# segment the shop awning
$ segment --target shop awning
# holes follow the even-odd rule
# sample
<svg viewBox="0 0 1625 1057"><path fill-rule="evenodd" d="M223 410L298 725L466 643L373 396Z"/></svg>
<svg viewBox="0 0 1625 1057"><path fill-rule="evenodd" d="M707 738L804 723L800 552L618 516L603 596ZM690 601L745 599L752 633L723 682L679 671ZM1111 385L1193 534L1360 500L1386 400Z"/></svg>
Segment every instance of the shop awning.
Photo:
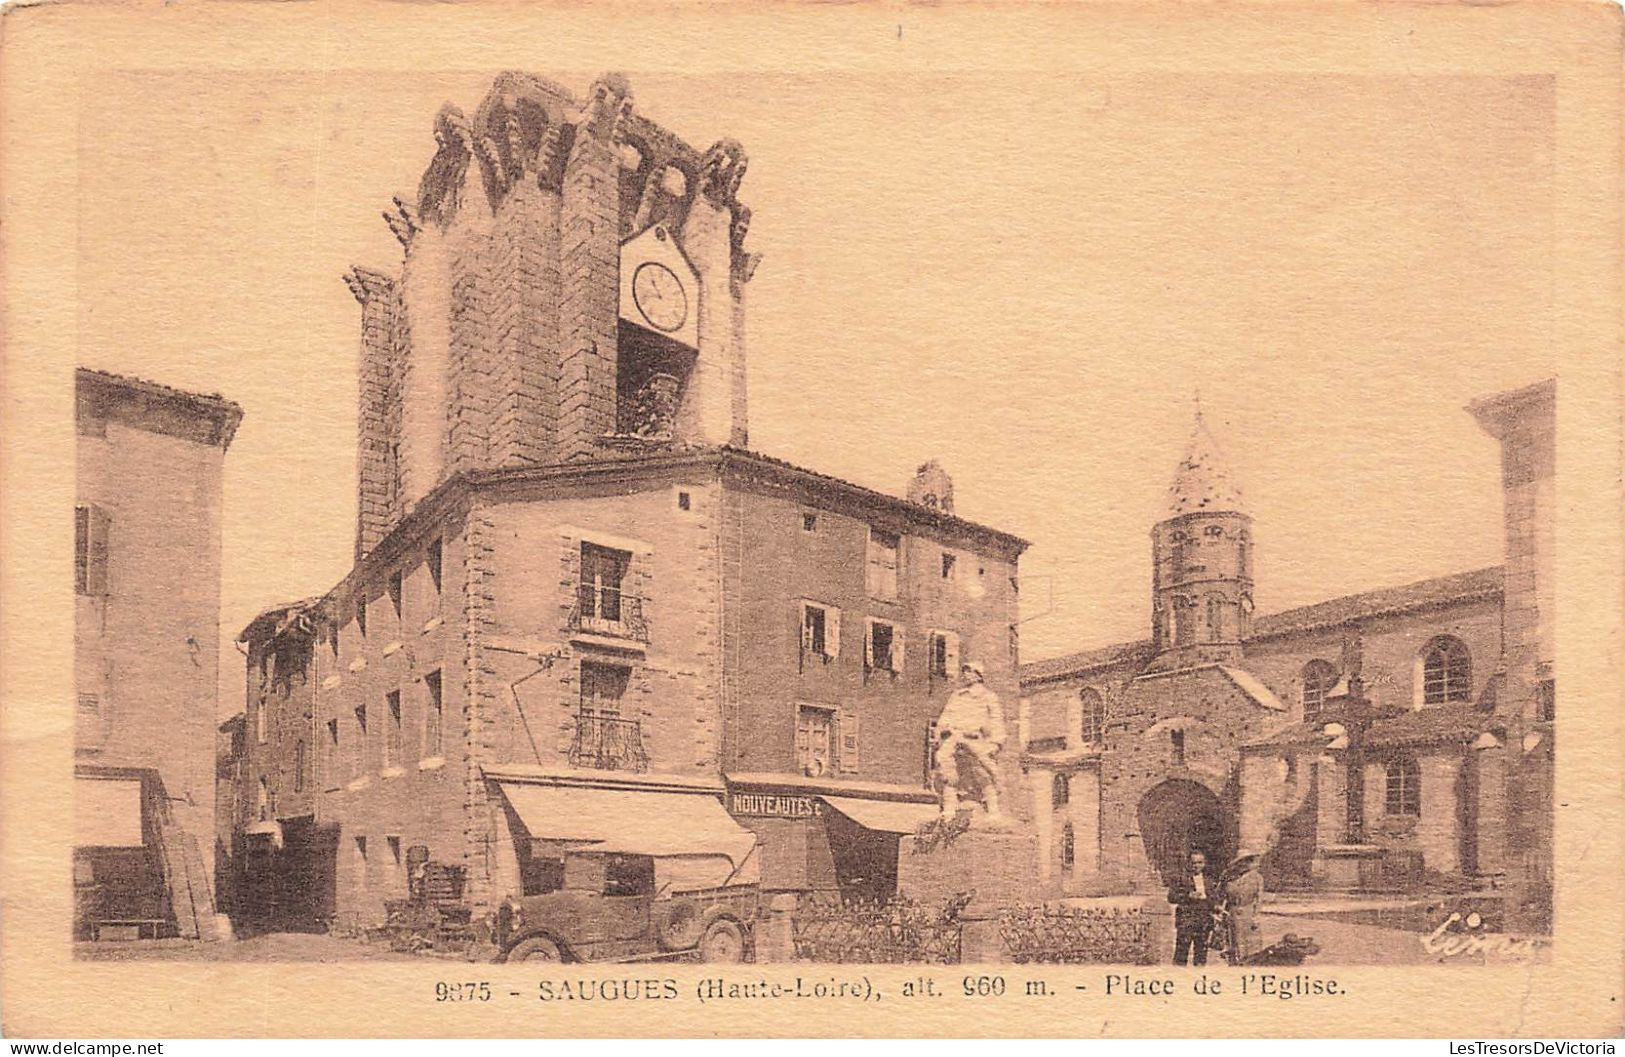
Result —
<svg viewBox="0 0 1625 1057"><path fill-rule="evenodd" d="M96 778L80 776L75 779L74 802L75 826L75 847L139 847L143 845L142 806L142 782L136 778Z"/></svg>
<svg viewBox="0 0 1625 1057"><path fill-rule="evenodd" d="M677 792L630 790L501 782L500 787L532 838L584 844L586 850L657 856L700 855L724 855L737 867L742 865L756 843L755 835L737 824L714 795Z"/></svg>
<svg viewBox="0 0 1625 1057"><path fill-rule="evenodd" d="M824 802L859 825L871 830L903 834L912 834L940 813L938 806L930 803L874 800L832 796L823 796Z"/></svg>

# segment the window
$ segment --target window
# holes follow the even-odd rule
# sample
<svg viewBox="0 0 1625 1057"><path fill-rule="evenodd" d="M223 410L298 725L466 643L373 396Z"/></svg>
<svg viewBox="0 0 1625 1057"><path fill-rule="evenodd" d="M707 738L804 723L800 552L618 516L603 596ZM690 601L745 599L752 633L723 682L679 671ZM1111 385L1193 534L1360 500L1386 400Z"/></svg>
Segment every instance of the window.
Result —
<svg viewBox="0 0 1625 1057"><path fill-rule="evenodd" d="M403 579L403 574L398 570L391 574L388 580L387 590L395 616L399 619L402 613Z"/></svg>
<svg viewBox="0 0 1625 1057"><path fill-rule="evenodd" d="M795 748L797 765L803 774L810 777L819 777L834 772L834 714L828 710L802 706L798 711Z"/></svg>
<svg viewBox="0 0 1625 1057"><path fill-rule="evenodd" d="M268 780L262 775L258 780L256 795L256 813L257 821L268 821L271 816L270 794Z"/></svg>
<svg viewBox="0 0 1625 1057"><path fill-rule="evenodd" d="M399 870L402 866L402 841L400 835L386 835L385 839L387 848L390 855L390 865Z"/></svg>
<svg viewBox="0 0 1625 1057"><path fill-rule="evenodd" d="M437 670L426 674L424 681L428 696L425 712L425 723L423 753L424 758L441 756L443 752L443 722L442 679L441 672Z"/></svg>
<svg viewBox="0 0 1625 1057"><path fill-rule="evenodd" d="M437 538L429 546L426 557L426 561L434 592L438 595L442 590L443 541Z"/></svg>
<svg viewBox="0 0 1625 1057"><path fill-rule="evenodd" d="M339 720L335 718L327 721L327 760L328 780L336 784L339 777L340 743L340 737Z"/></svg>
<svg viewBox="0 0 1625 1057"><path fill-rule="evenodd" d="M1074 825L1069 821L1063 826L1061 846L1061 856L1063 868L1070 870L1075 866L1076 843Z"/></svg>
<svg viewBox="0 0 1625 1057"><path fill-rule="evenodd" d="M869 632L866 644L866 667L873 670L882 670L897 674L903 670L903 642L900 628L886 621L872 619L869 623Z"/></svg>
<svg viewBox="0 0 1625 1057"><path fill-rule="evenodd" d="M1427 705L1469 701L1472 678L1470 655L1465 644L1455 638L1444 636L1433 640L1424 652L1422 665L1423 685L1423 703Z"/></svg>
<svg viewBox="0 0 1625 1057"><path fill-rule="evenodd" d="M1057 772L1052 778L1052 807L1057 808L1068 805L1070 797L1070 784L1069 775L1064 772Z"/></svg>
<svg viewBox="0 0 1625 1057"><path fill-rule="evenodd" d="M945 552L941 556L941 577L945 580L952 580L955 574L956 558L953 554Z"/></svg>
<svg viewBox="0 0 1625 1057"><path fill-rule="evenodd" d="M1175 628L1174 637L1176 645L1187 645L1195 641L1195 603L1191 598L1184 596L1177 596L1173 599Z"/></svg>
<svg viewBox="0 0 1625 1057"><path fill-rule="evenodd" d="M367 865L368 861L367 838L363 835L354 836L354 863L359 884L365 885L367 878Z"/></svg>
<svg viewBox="0 0 1625 1057"><path fill-rule="evenodd" d="M80 505L75 508L75 593L95 597L108 595L108 547L110 520L104 509L94 505Z"/></svg>
<svg viewBox="0 0 1625 1057"><path fill-rule="evenodd" d="M293 786L294 792L299 793L303 792L305 787L306 761L306 743L301 739L295 745L293 759Z"/></svg>
<svg viewBox="0 0 1625 1057"><path fill-rule="evenodd" d="M1551 723L1555 721L1555 679L1547 679L1538 683L1536 688L1537 708L1537 719L1541 722Z"/></svg>
<svg viewBox="0 0 1625 1057"><path fill-rule="evenodd" d="M679 510L686 512L691 510L691 494L687 491L679 491L677 494L677 505Z"/></svg>
<svg viewBox="0 0 1625 1057"><path fill-rule="evenodd" d="M959 645L956 633L932 631L928 636L928 671L933 678L952 679L958 677L959 659Z"/></svg>
<svg viewBox="0 0 1625 1057"><path fill-rule="evenodd" d="M1385 809L1387 814L1418 816L1420 812L1420 774L1418 761L1412 757L1402 757L1388 762L1386 773Z"/></svg>
<svg viewBox="0 0 1625 1057"><path fill-rule="evenodd" d="M359 775L366 767L366 750L368 731L367 707L363 704L355 707L353 711L357 732L356 744L352 757L352 774Z"/></svg>
<svg viewBox="0 0 1625 1057"><path fill-rule="evenodd" d="M804 654L811 654L831 661L839 655L840 633L840 610L810 602L803 602L801 608L801 648Z"/></svg>
<svg viewBox="0 0 1625 1057"><path fill-rule="evenodd" d="M891 600L897 598L899 537L895 534L876 529L870 529L867 558L867 588L870 595L876 599Z"/></svg>
<svg viewBox="0 0 1625 1057"><path fill-rule="evenodd" d="M583 716L614 717L620 715L621 703L629 682L630 670L624 667L583 661L581 665L580 692L580 709Z"/></svg>
<svg viewBox="0 0 1625 1057"><path fill-rule="evenodd" d="M340 649L340 629L338 623L336 621L329 623L327 637L332 657L336 659L339 655Z"/></svg>
<svg viewBox="0 0 1625 1057"><path fill-rule="evenodd" d="M100 716L100 704L98 695L80 693L77 699L77 706L78 714L85 716Z"/></svg>
<svg viewBox="0 0 1625 1057"><path fill-rule="evenodd" d="M385 725L382 749L381 767L388 768L398 763L400 755L401 723L401 693L397 690L389 692L386 696L386 710Z"/></svg>
<svg viewBox="0 0 1625 1057"><path fill-rule="evenodd" d="M583 618L619 622L622 618L622 585L630 566L632 553L583 542L581 546L581 576L578 592L578 604Z"/></svg>
<svg viewBox="0 0 1625 1057"><path fill-rule="evenodd" d="M1205 599L1206 641L1215 643L1227 641L1228 635L1226 611L1230 604L1221 594L1208 594Z"/></svg>
<svg viewBox="0 0 1625 1057"><path fill-rule="evenodd" d="M1173 766L1183 768L1186 764L1186 747L1185 730L1173 730L1171 734L1171 741Z"/></svg>
<svg viewBox="0 0 1625 1057"><path fill-rule="evenodd" d="M365 599L360 599L356 602L355 609L355 618L359 632L364 637L367 633L367 603Z"/></svg>
<svg viewBox="0 0 1625 1057"><path fill-rule="evenodd" d="M1082 742L1087 745L1104 745L1106 729L1106 712L1104 698L1099 690L1092 688L1085 688L1080 693L1081 715L1081 726L1080 733Z"/></svg>
<svg viewBox="0 0 1625 1057"><path fill-rule="evenodd" d="M1328 692L1333 688L1338 678L1336 668L1330 663L1323 660L1312 660L1305 665L1301 678L1302 682L1301 697L1303 719L1307 722L1316 719L1324 709Z"/></svg>
<svg viewBox="0 0 1625 1057"><path fill-rule="evenodd" d="M816 532L818 519L817 515L812 513L804 513L802 516L802 528L804 532L811 533Z"/></svg>

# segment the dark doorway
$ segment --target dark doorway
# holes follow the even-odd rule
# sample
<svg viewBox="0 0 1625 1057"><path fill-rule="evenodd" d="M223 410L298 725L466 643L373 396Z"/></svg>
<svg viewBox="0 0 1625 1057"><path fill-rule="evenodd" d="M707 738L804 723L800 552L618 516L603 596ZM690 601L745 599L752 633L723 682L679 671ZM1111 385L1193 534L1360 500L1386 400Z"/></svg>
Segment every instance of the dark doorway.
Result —
<svg viewBox="0 0 1625 1057"><path fill-rule="evenodd" d="M834 811L826 811L825 819L829 842L833 857L837 884L844 898L884 904L896 893L900 835L894 833L871 830L859 825Z"/></svg>
<svg viewBox="0 0 1625 1057"><path fill-rule="evenodd" d="M1235 839L1228 814L1217 796L1201 783L1172 778L1154 787L1141 799L1138 810L1139 829L1148 860L1157 871L1164 884L1171 884L1186 872L1189 852L1201 850L1215 869L1221 870L1232 860L1235 850Z"/></svg>

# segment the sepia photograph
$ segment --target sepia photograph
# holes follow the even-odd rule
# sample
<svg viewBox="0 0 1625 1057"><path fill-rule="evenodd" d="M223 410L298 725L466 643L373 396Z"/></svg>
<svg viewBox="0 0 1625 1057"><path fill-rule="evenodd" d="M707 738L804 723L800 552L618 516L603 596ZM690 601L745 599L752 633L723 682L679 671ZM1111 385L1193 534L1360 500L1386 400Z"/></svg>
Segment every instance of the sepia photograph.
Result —
<svg viewBox="0 0 1625 1057"><path fill-rule="evenodd" d="M1141 6L784 9L776 22L734 8L641 16L482 7L390 19L365 5L280 14L238 54L196 8L178 37L155 10L112 33L51 4L6 19L88 41L50 136L73 156L50 219L69 299L50 311L68 346L23 327L8 347L7 506L24 493L20 467L56 471L9 537L41 539L40 597L7 587L7 658L24 635L59 636L53 707L18 719L20 667L7 675L5 854L48 845L6 902L13 928L26 891L59 908L26 924L63 979L121 982L296 966L403 984L402 1005L494 1003L486 1021L319 1028L338 1006L255 1021L247 1035L510 1033L493 1009L591 986L693 1003L749 998L772 977L883 1005L936 991L999 1002L1078 994L1103 1003L1209 987L1339 1008L1337 1035L1427 1035L1425 1004L1363 1023L1358 1012L1411 973L1470 999L1458 1015L1516 1037L1530 1014L1489 996L1527 991L1607 936L1602 989L1576 985L1564 1022L1618 1031L1620 895L1606 883L1574 906L1580 867L1615 876L1620 862L1618 237L1617 93L1575 129L1565 62L1618 89L1619 11L1577 3L1509 12L1328 5L1298 26L1341 11L1350 40L1311 61L1249 52L1259 24L1198 40L1237 11ZM513 48L405 47L457 22L491 42L505 23L540 31ZM964 1032L1064 1035L1084 1030L1025 1006ZM799 1017L776 1031L817 1036L924 1031ZM7 1030L67 1032L10 985ZM1517 25L1567 45L1521 58L1487 36ZM50 830L11 794L26 773L51 785ZM757 61L699 56L708 21ZM665 1032L738 1034L698 1006ZM1223 1034L1320 1033L1238 1019ZM8 306L35 297L26 273L8 268ZM588 1018L543 1034L635 1032ZM399 40L384 63L345 42ZM1123 1022L1112 1033L1190 1033Z"/></svg>

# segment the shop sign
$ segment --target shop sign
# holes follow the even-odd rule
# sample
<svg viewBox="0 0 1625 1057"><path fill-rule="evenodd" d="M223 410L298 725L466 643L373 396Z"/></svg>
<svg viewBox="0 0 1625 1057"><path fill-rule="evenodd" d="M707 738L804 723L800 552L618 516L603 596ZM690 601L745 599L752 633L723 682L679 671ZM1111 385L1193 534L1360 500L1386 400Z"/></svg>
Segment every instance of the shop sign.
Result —
<svg viewBox="0 0 1625 1057"><path fill-rule="evenodd" d="M732 794L732 814L737 815L783 818L813 818L822 816L822 804L814 797L809 795L736 792Z"/></svg>

